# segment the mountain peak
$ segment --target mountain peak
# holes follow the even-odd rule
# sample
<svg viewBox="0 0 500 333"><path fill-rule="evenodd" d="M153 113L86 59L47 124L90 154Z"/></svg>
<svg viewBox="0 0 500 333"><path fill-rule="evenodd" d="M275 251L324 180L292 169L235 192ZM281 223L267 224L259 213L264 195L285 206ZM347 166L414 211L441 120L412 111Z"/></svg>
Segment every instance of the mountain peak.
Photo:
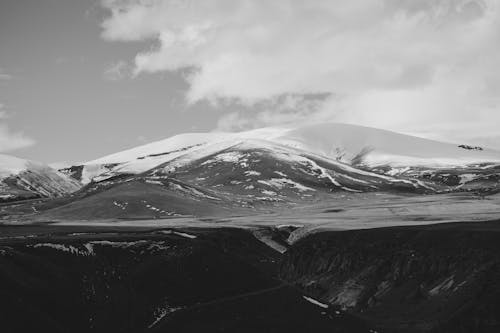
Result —
<svg viewBox="0 0 500 333"><path fill-rule="evenodd" d="M252 140L259 140L264 146L266 141L277 143L348 163L363 153L366 162L371 165L389 164L398 166L413 165L431 165L438 166L461 165L473 163L500 161L500 152L491 149L475 150L464 150L458 145L431 140L374 128L340 123L323 123L313 125L281 127L269 127L240 132L185 133L113 154L85 163L87 165L121 163L172 152L186 151L211 146L217 144L224 146L232 142L242 142Z"/></svg>

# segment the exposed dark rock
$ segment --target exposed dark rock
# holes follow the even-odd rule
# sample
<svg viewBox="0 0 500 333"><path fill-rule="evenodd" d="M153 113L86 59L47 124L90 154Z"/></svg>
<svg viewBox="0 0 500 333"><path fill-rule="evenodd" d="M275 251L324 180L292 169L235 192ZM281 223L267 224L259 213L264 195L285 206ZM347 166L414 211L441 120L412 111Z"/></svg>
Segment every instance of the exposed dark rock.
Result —
<svg viewBox="0 0 500 333"><path fill-rule="evenodd" d="M360 315L377 325L385 332L495 332L500 329L500 283L500 222L487 224L373 229L369 230L318 233L309 236L293 245L282 262L281 277L322 301Z"/></svg>
<svg viewBox="0 0 500 333"><path fill-rule="evenodd" d="M27 238L13 238L0 241L0 325L1 332L132 332L267 332L369 332L368 326L361 320L344 313L336 313L318 306L305 299L302 293L277 279L280 254L258 240L249 232L236 229L131 231L96 232L92 227L83 232L62 232L60 227L56 234L48 233L54 230L47 226L44 234Z"/></svg>

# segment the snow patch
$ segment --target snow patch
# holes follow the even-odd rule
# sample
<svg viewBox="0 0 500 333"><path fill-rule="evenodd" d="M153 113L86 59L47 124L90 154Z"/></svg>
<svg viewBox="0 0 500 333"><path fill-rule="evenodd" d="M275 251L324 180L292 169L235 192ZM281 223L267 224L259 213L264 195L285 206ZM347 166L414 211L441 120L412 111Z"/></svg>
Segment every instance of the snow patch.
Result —
<svg viewBox="0 0 500 333"><path fill-rule="evenodd" d="M318 306L322 308L326 308L325 309L329 307L328 305L320 302L312 298L307 296L303 296L304 299L309 302Z"/></svg>
<svg viewBox="0 0 500 333"><path fill-rule="evenodd" d="M269 196L276 196L277 194L276 192L267 190L263 190L262 192L261 190L261 193Z"/></svg>
<svg viewBox="0 0 500 333"><path fill-rule="evenodd" d="M315 190L311 188L286 178L272 178L268 180L258 180L259 183L272 187L279 189L282 189L288 185L302 192L305 191L315 191Z"/></svg>
<svg viewBox="0 0 500 333"><path fill-rule="evenodd" d="M200 191L193 187L184 186L176 183L171 183L170 182L169 187L173 189L196 197L209 199L213 200L220 201L221 199L210 195Z"/></svg>
<svg viewBox="0 0 500 333"><path fill-rule="evenodd" d="M213 159L212 159L205 161L200 165L204 165L216 162L220 162L237 163L240 159L244 157L244 154L237 152L227 152L216 155Z"/></svg>
<svg viewBox="0 0 500 333"><path fill-rule="evenodd" d="M451 289L455 282L454 281L454 276L451 276L447 278L442 282L429 291L429 295L434 296L436 296L441 293L447 291Z"/></svg>
<svg viewBox="0 0 500 333"><path fill-rule="evenodd" d="M164 184L160 181L148 179L146 179L145 182L149 184L163 186Z"/></svg>
<svg viewBox="0 0 500 333"><path fill-rule="evenodd" d="M175 231L169 230L160 230L159 233L166 234L173 234L186 238L192 239L196 239L198 237L194 235L188 233Z"/></svg>
<svg viewBox="0 0 500 333"><path fill-rule="evenodd" d="M128 204L127 202L123 202L123 203L117 201L113 201L113 205L120 208L120 209L125 210L127 208Z"/></svg>
<svg viewBox="0 0 500 333"><path fill-rule="evenodd" d="M260 176L261 174L261 173L257 171L249 170L250 171L246 171L243 173L247 176Z"/></svg>
<svg viewBox="0 0 500 333"><path fill-rule="evenodd" d="M463 185L471 181L475 180L478 176L475 174L461 174L460 177L460 185Z"/></svg>
<svg viewBox="0 0 500 333"><path fill-rule="evenodd" d="M2 246L0 249L0 256L5 256L10 254L13 249L14 248L12 248L8 246Z"/></svg>
<svg viewBox="0 0 500 333"><path fill-rule="evenodd" d="M170 305L165 301L161 306L154 310L153 314L154 320L148 327L148 328L152 328L157 325L160 321L168 315L183 308L184 307L175 307Z"/></svg>
<svg viewBox="0 0 500 333"><path fill-rule="evenodd" d="M75 255L86 256L92 255L93 252L89 251L84 251L74 246L70 245L61 244L49 243L37 243L39 244L32 245L29 247L38 248L44 247L46 248L50 248Z"/></svg>

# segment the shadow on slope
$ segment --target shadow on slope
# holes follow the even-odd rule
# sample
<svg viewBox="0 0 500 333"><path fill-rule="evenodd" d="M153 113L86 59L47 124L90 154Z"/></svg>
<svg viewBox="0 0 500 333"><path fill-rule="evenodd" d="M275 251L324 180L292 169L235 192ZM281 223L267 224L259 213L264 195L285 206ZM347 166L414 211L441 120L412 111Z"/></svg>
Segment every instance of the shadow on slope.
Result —
<svg viewBox="0 0 500 333"><path fill-rule="evenodd" d="M60 228L58 231L38 236L0 240L0 329L7 332L138 332L152 330L156 332L219 332L223 331L246 332L302 332L306 327L318 332L369 332L360 321L347 316L338 317L325 313L324 309L304 300L300 293L276 279L280 254L260 242L247 231L233 229L128 231L120 230L97 231L93 228L78 230Z"/></svg>
<svg viewBox="0 0 500 333"><path fill-rule="evenodd" d="M378 326L384 332L498 332L500 328L500 256L500 222L466 223L411 227L400 227L338 232L323 232L307 236L295 243L286 254L282 264L281 277L326 303L357 313Z"/></svg>

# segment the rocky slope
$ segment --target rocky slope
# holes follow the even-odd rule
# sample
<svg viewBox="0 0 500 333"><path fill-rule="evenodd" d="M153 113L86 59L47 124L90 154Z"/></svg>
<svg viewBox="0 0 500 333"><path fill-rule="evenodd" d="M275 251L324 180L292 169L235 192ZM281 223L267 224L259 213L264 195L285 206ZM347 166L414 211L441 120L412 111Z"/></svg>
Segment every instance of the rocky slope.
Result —
<svg viewBox="0 0 500 333"><path fill-rule="evenodd" d="M497 332L500 328L500 284L500 231L499 222L486 223L438 225L423 227L390 228L337 232L324 232L311 235L297 242L286 254L281 267L281 277L324 303L358 314L371 322L383 332Z"/></svg>
<svg viewBox="0 0 500 333"><path fill-rule="evenodd" d="M6 155L0 155L0 202L19 201L17 200L40 198L51 198L63 196L78 190L82 186L79 182L53 169L48 166L37 162L29 161Z"/></svg>

